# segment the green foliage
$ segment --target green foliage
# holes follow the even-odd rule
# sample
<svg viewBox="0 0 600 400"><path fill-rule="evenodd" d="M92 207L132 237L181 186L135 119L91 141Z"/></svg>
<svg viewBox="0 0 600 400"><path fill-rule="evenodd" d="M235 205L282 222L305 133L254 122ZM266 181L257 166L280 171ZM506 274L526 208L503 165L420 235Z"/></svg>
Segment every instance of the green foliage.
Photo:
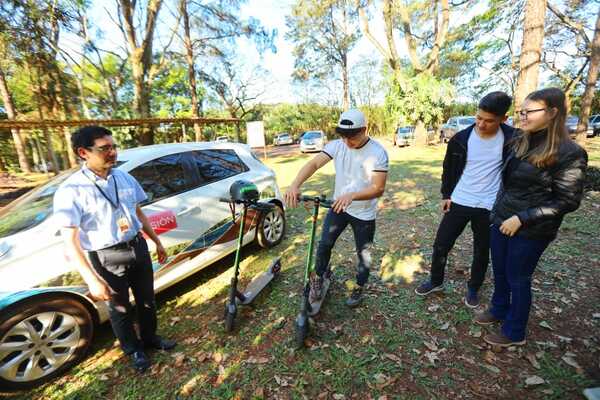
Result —
<svg viewBox="0 0 600 400"><path fill-rule="evenodd" d="M430 74L422 73L413 77L401 76L402 77L390 76L390 81L389 90L385 100L385 105L390 117L402 124L407 123L415 126L417 122L422 122L427 126L437 124L443 120L444 114L444 108L449 106L453 101L455 96L455 92L454 88L450 82L446 80L440 80Z"/></svg>

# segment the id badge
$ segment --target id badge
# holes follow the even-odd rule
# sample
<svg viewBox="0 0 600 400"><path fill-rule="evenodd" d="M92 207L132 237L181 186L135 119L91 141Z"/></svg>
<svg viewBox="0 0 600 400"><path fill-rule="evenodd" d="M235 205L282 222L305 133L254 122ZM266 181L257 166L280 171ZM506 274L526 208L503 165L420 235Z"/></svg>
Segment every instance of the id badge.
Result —
<svg viewBox="0 0 600 400"><path fill-rule="evenodd" d="M120 232L123 233L127 232L129 229L130 228L128 219L121 213L117 219L117 225L119 229Z"/></svg>

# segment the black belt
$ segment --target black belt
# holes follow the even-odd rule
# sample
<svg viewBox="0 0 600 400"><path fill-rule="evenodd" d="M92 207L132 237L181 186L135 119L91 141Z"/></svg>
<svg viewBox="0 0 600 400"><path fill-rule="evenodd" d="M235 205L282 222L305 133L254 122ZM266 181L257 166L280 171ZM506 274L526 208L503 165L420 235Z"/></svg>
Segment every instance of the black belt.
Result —
<svg viewBox="0 0 600 400"><path fill-rule="evenodd" d="M102 249L100 250L107 250L112 249L110 250L122 249L126 249L134 247L142 238L140 233L138 233L134 238L128 241L119 243L116 244Z"/></svg>

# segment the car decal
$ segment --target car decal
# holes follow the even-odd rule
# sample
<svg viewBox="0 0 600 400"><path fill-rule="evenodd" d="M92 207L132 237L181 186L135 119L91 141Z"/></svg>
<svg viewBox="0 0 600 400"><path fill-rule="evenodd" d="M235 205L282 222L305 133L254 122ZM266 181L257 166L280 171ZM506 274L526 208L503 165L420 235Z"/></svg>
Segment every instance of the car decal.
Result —
<svg viewBox="0 0 600 400"><path fill-rule="evenodd" d="M199 255L212 246L229 242L237 239L239 232L238 228L241 217L241 212L236 213L236 223L234 224L230 216L216 224L195 240L186 242L166 249L169 258L166 264L160 265L157 261L157 257L156 252L152 252L153 268L156 273L155 277L160 276L164 272L183 262L187 261ZM246 218L244 235L247 234L250 230L255 228L258 222L259 213L255 210L249 209Z"/></svg>
<svg viewBox="0 0 600 400"><path fill-rule="evenodd" d="M147 216L149 222L156 234L159 235L163 234L178 227L177 220L175 213L170 210L156 213ZM145 239L149 238L144 234Z"/></svg>

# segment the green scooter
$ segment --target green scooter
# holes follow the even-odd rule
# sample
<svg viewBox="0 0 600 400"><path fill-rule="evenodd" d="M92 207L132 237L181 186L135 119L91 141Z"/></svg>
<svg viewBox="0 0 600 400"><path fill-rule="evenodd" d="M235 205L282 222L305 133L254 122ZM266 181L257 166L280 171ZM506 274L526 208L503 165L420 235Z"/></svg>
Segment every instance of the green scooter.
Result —
<svg viewBox="0 0 600 400"><path fill-rule="evenodd" d="M314 245L319 209L320 207L331 208L333 202L326 199L324 195L318 196L311 196L301 195L298 200L313 203L310 238L308 245L307 256L304 275L304 281L302 301L299 315L297 317L295 323L295 339L296 347L300 348L304 347L306 338L308 334L310 326L309 317L316 315L320 310L322 304L326 296L331 280L331 272L328 268L324 276L324 280L322 290L322 295L320 300L310 303L310 275L315 271L314 252Z"/></svg>
<svg viewBox="0 0 600 400"><path fill-rule="evenodd" d="M236 217L235 210L235 204L240 204L243 206L239 226L239 230L234 265L234 275L231 280L228 299L225 310L225 331L232 332L234 328L234 323L237 312L238 305L249 305L266 286L277 276L281 269L280 257L274 259L266 270L254 278L242 292L238 290L239 265L247 214L248 209L251 208L259 212L267 212L274 207L271 203L259 202L259 193L257 187L253 183L242 180L238 180L233 183L230 188L230 199L221 198L220 201L229 203L232 213L232 218L235 224Z"/></svg>

